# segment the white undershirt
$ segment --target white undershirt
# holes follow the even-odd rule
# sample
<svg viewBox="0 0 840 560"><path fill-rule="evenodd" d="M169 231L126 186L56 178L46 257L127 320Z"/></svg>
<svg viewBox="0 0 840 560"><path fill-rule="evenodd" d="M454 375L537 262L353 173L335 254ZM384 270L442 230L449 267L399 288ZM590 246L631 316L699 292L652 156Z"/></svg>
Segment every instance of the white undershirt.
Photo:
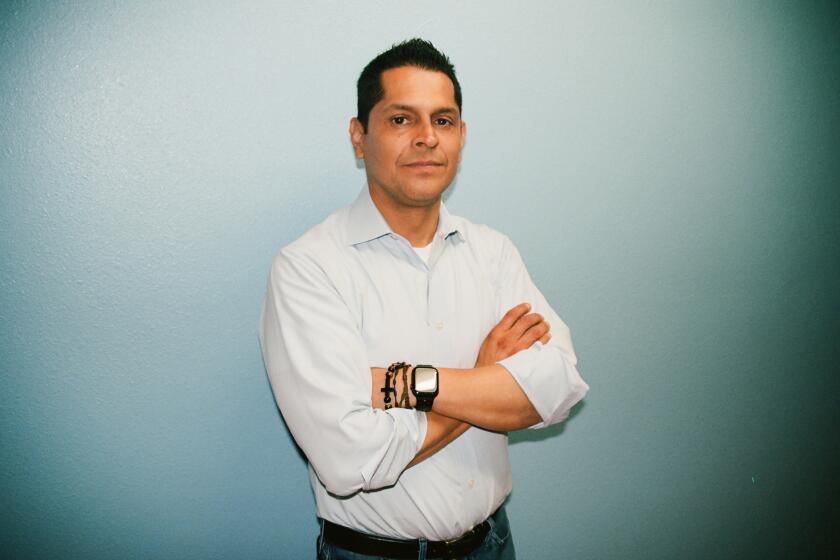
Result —
<svg viewBox="0 0 840 560"><path fill-rule="evenodd" d="M430 243L424 247L412 247L416 254L428 265L433 243Z"/></svg>

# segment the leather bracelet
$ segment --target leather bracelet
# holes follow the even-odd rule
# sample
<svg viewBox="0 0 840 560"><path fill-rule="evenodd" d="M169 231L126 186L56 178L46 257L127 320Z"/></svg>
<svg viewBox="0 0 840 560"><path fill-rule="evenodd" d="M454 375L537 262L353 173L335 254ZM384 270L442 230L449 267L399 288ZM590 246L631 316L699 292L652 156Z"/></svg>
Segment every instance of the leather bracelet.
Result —
<svg viewBox="0 0 840 560"><path fill-rule="evenodd" d="M403 364L402 371L402 381L403 383L402 392L399 405L402 408L409 409L411 408L410 404L409 389L407 375L407 373L410 367L410 364Z"/></svg>
<svg viewBox="0 0 840 560"><path fill-rule="evenodd" d="M385 409L388 410L394 406L407 409L411 408L410 403L409 388L407 374L411 366L404 362L395 362L390 365L386 372L385 388L380 390L385 393ZM401 369L403 386L400 395L397 390L397 377L400 373ZM395 404L391 406L389 392L393 392L395 396ZM391 375L393 378L393 387L389 387Z"/></svg>

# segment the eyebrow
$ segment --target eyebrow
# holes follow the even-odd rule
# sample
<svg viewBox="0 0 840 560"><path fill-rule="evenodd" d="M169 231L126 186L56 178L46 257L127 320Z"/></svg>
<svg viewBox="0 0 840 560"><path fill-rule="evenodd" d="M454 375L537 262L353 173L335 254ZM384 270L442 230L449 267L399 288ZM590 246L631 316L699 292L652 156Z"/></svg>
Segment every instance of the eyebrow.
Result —
<svg viewBox="0 0 840 560"><path fill-rule="evenodd" d="M408 105L398 104L391 104L393 105L386 106L384 110L398 110L410 112L417 112L416 108ZM431 114L435 115L444 114L450 114L459 115L459 110L455 107L441 107L434 110Z"/></svg>

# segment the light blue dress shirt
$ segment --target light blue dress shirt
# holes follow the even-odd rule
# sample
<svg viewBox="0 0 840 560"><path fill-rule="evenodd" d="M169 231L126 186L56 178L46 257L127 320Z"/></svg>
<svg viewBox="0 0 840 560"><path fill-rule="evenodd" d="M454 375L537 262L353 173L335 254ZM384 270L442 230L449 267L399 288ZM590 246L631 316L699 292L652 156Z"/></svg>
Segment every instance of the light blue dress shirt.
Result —
<svg viewBox="0 0 840 560"><path fill-rule="evenodd" d="M551 324L552 340L546 345L539 343L499 363L509 370L544 421L538 427L562 421L589 389L576 370L576 358L568 329L530 279L519 253L508 238L492 229L449 214L442 204L428 265L413 250L407 240L392 232L372 201L366 186L353 204L334 213L278 253L273 262L261 314L260 337L265 363L276 401L295 440L306 455L319 516L348 527L383 536L440 540L455 538L490 516L512 490L506 435L473 427L439 452L410 469L404 470L420 448L426 433L426 413L403 409L377 410L371 408L371 367L385 367L397 361L454 368L472 368L483 340L509 308L526 301Z"/></svg>

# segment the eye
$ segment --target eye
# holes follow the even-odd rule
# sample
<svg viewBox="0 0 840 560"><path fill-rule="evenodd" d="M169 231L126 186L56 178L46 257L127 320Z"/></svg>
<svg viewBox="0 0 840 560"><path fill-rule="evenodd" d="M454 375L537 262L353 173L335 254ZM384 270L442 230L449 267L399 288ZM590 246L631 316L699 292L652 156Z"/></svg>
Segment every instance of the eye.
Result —
<svg viewBox="0 0 840 560"><path fill-rule="evenodd" d="M434 123L440 126L444 126L453 125L453 124L452 120L447 118L441 117L435 119Z"/></svg>
<svg viewBox="0 0 840 560"><path fill-rule="evenodd" d="M407 122L407 118L405 116L399 115L391 118L391 122L395 124L400 125L404 124Z"/></svg>

